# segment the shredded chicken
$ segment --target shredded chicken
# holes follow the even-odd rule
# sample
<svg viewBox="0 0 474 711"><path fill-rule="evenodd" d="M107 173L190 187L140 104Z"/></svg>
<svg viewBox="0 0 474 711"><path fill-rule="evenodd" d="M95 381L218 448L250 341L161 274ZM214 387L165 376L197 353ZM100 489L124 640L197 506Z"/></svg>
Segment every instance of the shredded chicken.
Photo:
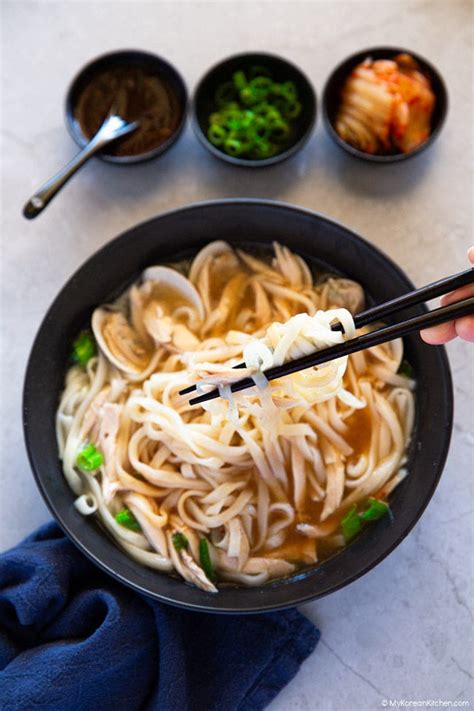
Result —
<svg viewBox="0 0 474 711"><path fill-rule="evenodd" d="M199 567L192 557L184 548L179 554L181 557L187 579L198 587L208 592L216 593L218 591L214 584L209 580L200 566Z"/></svg>
<svg viewBox="0 0 474 711"><path fill-rule="evenodd" d="M120 490L120 483L117 476L115 465L117 438L120 425L120 416L123 406L106 402L101 409L101 416L98 437L98 445L104 456L104 461L103 470L105 477L103 484L104 499L106 503L110 502L115 494Z"/></svg>

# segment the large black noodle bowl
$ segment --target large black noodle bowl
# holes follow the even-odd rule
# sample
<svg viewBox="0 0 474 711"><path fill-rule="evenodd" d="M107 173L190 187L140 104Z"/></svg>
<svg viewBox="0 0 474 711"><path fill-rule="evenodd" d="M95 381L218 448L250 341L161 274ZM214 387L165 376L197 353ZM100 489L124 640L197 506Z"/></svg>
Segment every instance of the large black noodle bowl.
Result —
<svg viewBox="0 0 474 711"><path fill-rule="evenodd" d="M151 264L173 261L193 254L211 240L222 239L254 251L276 240L302 255L313 268L340 273L362 283L370 300L380 302L406 292L413 287L402 271L381 252L345 227L315 213L276 202L237 199L201 203L161 215L129 230L109 243L88 260L65 285L49 310L35 339L26 373L23 410L25 439L36 482L50 510L67 535L97 565L123 583L158 600L191 609L223 613L248 613L294 606L337 590L366 573L388 555L406 536L420 517L436 488L447 455L452 425L453 398L449 366L444 349L425 345L417 334L404 340L407 357L415 369L417 381L415 426L408 459L408 475L391 496L392 518L386 517L367 529L349 546L329 560L286 579L253 588L223 586L218 594L211 594L192 587L175 577L144 567L127 556L104 531L96 518L81 516L73 506L74 496L63 475L55 437L54 418L63 384L71 342L90 317L95 307L114 298ZM425 307L419 306L406 313L413 315L422 313Z"/></svg>

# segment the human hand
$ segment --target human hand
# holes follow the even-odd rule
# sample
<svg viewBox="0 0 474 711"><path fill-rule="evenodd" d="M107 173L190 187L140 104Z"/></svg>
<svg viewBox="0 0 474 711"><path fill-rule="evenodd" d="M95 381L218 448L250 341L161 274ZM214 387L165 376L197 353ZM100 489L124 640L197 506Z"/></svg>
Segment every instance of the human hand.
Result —
<svg viewBox="0 0 474 711"><path fill-rule="evenodd" d="M420 332L422 339L428 344L438 345L446 343L458 336L468 341L474 341L474 316L470 315L426 329ZM441 297L440 302L441 306L445 306L466 298L474 296L474 284L469 284ZM471 263L474 264L474 246L468 250L468 257Z"/></svg>

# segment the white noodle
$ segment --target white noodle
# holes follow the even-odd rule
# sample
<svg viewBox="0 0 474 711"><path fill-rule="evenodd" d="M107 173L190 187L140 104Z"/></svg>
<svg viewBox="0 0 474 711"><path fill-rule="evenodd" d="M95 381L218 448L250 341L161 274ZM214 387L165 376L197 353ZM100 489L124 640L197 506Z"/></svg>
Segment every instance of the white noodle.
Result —
<svg viewBox="0 0 474 711"><path fill-rule="evenodd" d="M197 291L179 273L174 293L168 297L146 275L161 274L153 268L113 306L97 308L93 326L100 348L84 369L76 365L69 369L57 413L56 433L65 476L77 496L75 506L82 515L96 514L121 547L138 562L160 571L174 570L186 580L212 593L217 590L200 566L200 539L206 538L211 560L221 579L252 586L293 573L297 564L316 562L316 538L327 538L329 548L340 545L340 521L349 506L379 492L388 495L404 475L405 452L414 424L414 382L397 373L404 352L401 341L330 362L269 383L264 374L268 368L355 336L353 316L346 306L360 308L364 298L360 287L350 280L333 277L316 286L304 260L277 244L271 265L218 241L206 247L193 260L189 277ZM76 455L90 442L101 451L104 461L95 473L80 473ZM178 391L197 380L199 393L217 386L222 397L195 408ZM230 384L244 375L252 377L256 386L234 396ZM358 417L368 430L362 446L352 435ZM135 526L120 525L114 516L127 506ZM172 539L177 532L185 536L188 545L178 551ZM234 370L232 366L245 360L246 369ZM166 271L167 284L175 282L172 271ZM331 330L339 322L344 330Z"/></svg>

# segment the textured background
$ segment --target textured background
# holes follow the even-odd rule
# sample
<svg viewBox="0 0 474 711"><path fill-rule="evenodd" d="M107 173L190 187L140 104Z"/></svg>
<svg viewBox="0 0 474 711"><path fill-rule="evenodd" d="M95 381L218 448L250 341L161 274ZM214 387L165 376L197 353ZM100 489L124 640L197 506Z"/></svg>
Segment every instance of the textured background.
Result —
<svg viewBox="0 0 474 711"><path fill-rule="evenodd" d="M90 254L121 231L161 211L202 199L231 196L250 196L280 199L314 209L345 223L387 252L420 285L466 267L465 249L472 243L472 124L472 3L441 2L21 2L2 2L2 169L2 431L3 441L0 475L0 550L13 544L49 516L33 484L22 439L20 407L23 372L31 342L46 308L66 279ZM237 170L214 159L199 146L189 127L175 148L156 163L124 168L91 161L41 217L29 224L21 216L21 205L38 186L73 155L76 148L63 127L63 101L68 82L82 64L99 53L116 48L139 47L164 55L180 69L191 91L209 65L238 50L261 49L280 53L300 65L312 80L319 96L328 73L345 56L364 47L392 43L411 48L428 58L441 70L450 91L450 111L445 129L432 149L408 163L385 167L366 165L342 154L327 138L320 121L306 149L290 162L262 171ZM305 606L304 611L322 628L323 640L296 679L271 706L273 711L301 710L356 711L381 707L382 699L474 700L472 669L472 571L473 375L471 346L457 341L448 347L454 378L456 409L452 447L442 481L421 522L393 554L363 579L323 600Z"/></svg>

